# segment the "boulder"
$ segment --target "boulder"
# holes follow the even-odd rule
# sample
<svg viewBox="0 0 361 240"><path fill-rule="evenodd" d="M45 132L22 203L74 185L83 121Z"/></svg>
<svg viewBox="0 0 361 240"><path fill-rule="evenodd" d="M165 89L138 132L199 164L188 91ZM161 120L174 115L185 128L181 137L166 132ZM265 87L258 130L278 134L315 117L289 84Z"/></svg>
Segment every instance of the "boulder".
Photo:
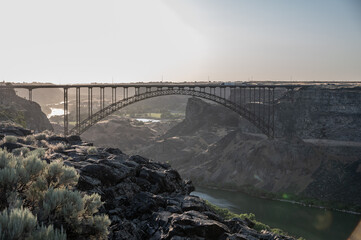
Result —
<svg viewBox="0 0 361 240"><path fill-rule="evenodd" d="M5 149L10 152L11 152L15 149L23 147L23 145L18 143L14 143L6 142L2 144L1 143L0 148Z"/></svg>

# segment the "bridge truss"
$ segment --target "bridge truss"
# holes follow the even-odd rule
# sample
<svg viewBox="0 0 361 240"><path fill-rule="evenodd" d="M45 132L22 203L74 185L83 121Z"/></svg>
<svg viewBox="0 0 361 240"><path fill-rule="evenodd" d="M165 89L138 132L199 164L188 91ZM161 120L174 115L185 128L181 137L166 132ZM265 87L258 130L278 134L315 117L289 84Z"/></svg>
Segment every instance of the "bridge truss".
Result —
<svg viewBox="0 0 361 240"><path fill-rule="evenodd" d="M235 112L253 124L263 133L272 139L275 135L275 112L274 108L279 91L275 92L275 88L280 88L284 92L292 90L297 86L291 85L280 85L232 84L159 84L155 85L149 84L89 84L67 85L44 85L46 84L32 85L7 85L6 88L25 88L29 90L29 100L32 100L32 90L39 88L62 88L64 93L64 135L80 135L92 126L106 117L123 108L132 104L143 100L161 96L174 95L184 95L202 98L215 102L224 106ZM75 127L69 129L69 101L69 89L75 89ZM98 104L94 102L95 98L93 92L96 88L100 91L97 100ZM87 89L87 98L84 98L84 94L81 95L81 89ZM80 113L83 108L87 109L87 113L85 117ZM94 104L99 106L98 111L94 112ZM87 106L83 106L85 101ZM5 86L0 86L1 89Z"/></svg>

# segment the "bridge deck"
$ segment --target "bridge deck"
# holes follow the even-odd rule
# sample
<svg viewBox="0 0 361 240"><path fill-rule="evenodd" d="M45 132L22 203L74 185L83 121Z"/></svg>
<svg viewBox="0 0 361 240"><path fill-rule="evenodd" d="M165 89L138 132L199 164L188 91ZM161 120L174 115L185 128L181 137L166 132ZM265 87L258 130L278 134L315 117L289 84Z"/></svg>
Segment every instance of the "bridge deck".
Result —
<svg viewBox="0 0 361 240"><path fill-rule="evenodd" d="M331 85L339 85L344 86L346 85L361 86L361 81L349 81L341 82L337 81L323 82L285 82L262 81L258 82L221 82L217 83L199 82L193 82L171 83L107 83L73 84L27 84L19 83L6 84L0 83L0 88L23 88L27 89L46 88L74 88L81 87L79 88L100 87L104 88L119 87L129 88L134 87L196 87L208 87L212 88L221 87L239 87L244 88L257 87L276 88L274 87L290 88L288 89L303 87L308 86Z"/></svg>
<svg viewBox="0 0 361 240"><path fill-rule="evenodd" d="M63 84L59 85L51 84L16 84L0 83L0 90L24 88L28 90L29 94L29 100L32 101L33 89L50 88L54 88L63 89L64 95L64 135L68 135L69 119L69 105L74 103L69 101L69 89L75 89L75 113L76 125L70 132L76 134L80 134L100 120L118 110L133 103L146 99L159 96L172 95L187 95L207 99L220 104L230 109L249 121L263 133L270 137L274 137L275 109L275 105L280 96L292 100L294 93L300 89L314 86L333 89L342 88L350 88L361 91L361 82L276 82L268 81L266 82L180 82L176 83L166 82L136 83L108 83L100 84L96 83L84 84ZM87 113L88 117L84 119L84 115L81 114L81 88L88 90ZM99 110L93 114L93 88L99 88ZM109 104L107 107L105 95L107 96ZM111 88L111 94L104 89ZM117 96L117 89L120 94Z"/></svg>

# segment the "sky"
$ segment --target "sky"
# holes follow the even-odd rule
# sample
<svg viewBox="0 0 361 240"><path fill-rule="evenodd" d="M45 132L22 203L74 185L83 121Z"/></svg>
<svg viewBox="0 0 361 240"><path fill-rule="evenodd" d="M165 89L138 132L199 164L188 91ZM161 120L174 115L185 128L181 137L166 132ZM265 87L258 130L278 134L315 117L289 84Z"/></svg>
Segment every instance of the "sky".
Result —
<svg viewBox="0 0 361 240"><path fill-rule="evenodd" d="M60 1L38 0L14 0L12 1L0 1L0 81L23 82L84 83L96 82L119 83L123 82L176 81L222 81L313 80L318 81L361 80L361 1L357 0L179 0L64 0Z"/></svg>

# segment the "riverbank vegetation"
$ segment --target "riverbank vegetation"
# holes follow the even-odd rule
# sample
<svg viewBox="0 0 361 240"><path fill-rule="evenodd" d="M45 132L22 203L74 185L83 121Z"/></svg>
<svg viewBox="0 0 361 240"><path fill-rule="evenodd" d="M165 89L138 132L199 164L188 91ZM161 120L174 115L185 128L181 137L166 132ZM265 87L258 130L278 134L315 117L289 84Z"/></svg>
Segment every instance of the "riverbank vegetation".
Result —
<svg viewBox="0 0 361 240"><path fill-rule="evenodd" d="M272 232L276 234L283 235L289 235L288 233L280 229L276 228L272 228L269 226L263 223L256 220L256 216L252 213L236 214L225 208L222 208L215 205L206 200L205 201L206 203L208 207L209 207L215 212L226 220L234 218L239 218L243 220L248 219L252 221L255 224L253 228L258 231L260 231L264 230ZM297 240L305 240L304 238L300 237L301 238L297 238Z"/></svg>
<svg viewBox="0 0 361 240"><path fill-rule="evenodd" d="M276 200L285 201L296 203L304 206L322 208L359 214L361 213L361 206L358 206L339 202L333 201L325 201L291 193L273 193L258 189L252 186L242 186L240 190L241 191L252 196Z"/></svg>

